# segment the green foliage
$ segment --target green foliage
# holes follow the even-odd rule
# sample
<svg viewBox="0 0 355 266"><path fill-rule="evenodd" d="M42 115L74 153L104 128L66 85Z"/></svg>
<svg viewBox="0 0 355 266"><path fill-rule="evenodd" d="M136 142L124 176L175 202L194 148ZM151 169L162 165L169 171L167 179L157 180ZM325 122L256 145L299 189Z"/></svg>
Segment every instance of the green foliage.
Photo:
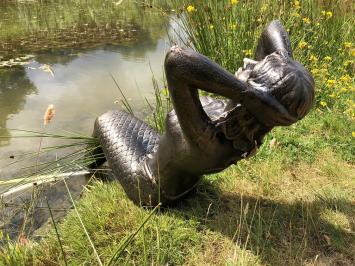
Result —
<svg viewBox="0 0 355 266"><path fill-rule="evenodd" d="M30 247L17 243L12 242L8 236L4 236L2 231L0 231L0 243L2 243L2 246L0 248L0 265L9 266L25 265L26 261L30 258L30 256L27 252L27 249L31 248Z"/></svg>
<svg viewBox="0 0 355 266"><path fill-rule="evenodd" d="M165 130L165 121L167 113L171 111L172 107L171 102L169 96L169 91L168 91L166 82L164 80L164 87L160 88L157 81L153 76L152 80L154 89L155 101L154 106L147 101L148 105L149 108L152 113L153 114L147 116L146 120L148 124L152 125L159 133L163 133Z"/></svg>
<svg viewBox="0 0 355 266"><path fill-rule="evenodd" d="M186 45L192 46L201 53L206 55L234 73L242 63L243 57L252 57L261 32L266 25L273 19L280 19L289 33L295 58L307 67L314 77L316 85L316 108L324 111L335 108L339 113L345 112L349 117L354 118L355 108L353 96L354 92L354 79L353 75L355 50L354 43L354 20L353 15L347 8L347 1L321 1L309 0L292 2L283 0L273 1L247 1L213 0L205 1L197 0L185 1L181 5L181 0L176 3L180 8L181 25L187 33Z"/></svg>

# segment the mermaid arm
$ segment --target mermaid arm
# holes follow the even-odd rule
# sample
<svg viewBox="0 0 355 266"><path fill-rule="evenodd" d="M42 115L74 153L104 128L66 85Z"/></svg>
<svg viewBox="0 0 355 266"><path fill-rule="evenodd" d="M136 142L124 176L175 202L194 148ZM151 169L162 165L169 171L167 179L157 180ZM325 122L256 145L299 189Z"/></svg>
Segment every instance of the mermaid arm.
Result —
<svg viewBox="0 0 355 266"><path fill-rule="evenodd" d="M209 129L214 129L211 126L211 120L203 109L198 94L198 88L210 93L214 93L232 100L238 101L242 100L243 96L247 88L245 83L206 57L198 53L191 50L184 50L177 46L173 46L166 56L165 63L165 69L169 91L179 122L185 136L189 142L195 143L202 139L200 138L205 136ZM206 137L211 137L208 133Z"/></svg>
<svg viewBox="0 0 355 266"><path fill-rule="evenodd" d="M293 55L288 34L282 25L279 20L274 20L264 29L260 37L256 50L255 54L255 58L259 61L263 59L268 55L278 50L282 50L286 51L289 57L293 59Z"/></svg>

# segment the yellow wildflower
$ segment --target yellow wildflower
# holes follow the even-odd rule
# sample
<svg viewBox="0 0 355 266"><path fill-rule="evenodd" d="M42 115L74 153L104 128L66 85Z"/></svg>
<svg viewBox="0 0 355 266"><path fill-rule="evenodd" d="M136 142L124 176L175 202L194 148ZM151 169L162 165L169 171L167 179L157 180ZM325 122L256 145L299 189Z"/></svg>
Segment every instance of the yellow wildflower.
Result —
<svg viewBox="0 0 355 266"><path fill-rule="evenodd" d="M320 101L320 105L323 107L327 106L327 103L324 101Z"/></svg>
<svg viewBox="0 0 355 266"><path fill-rule="evenodd" d="M208 28L212 30L214 27L211 23L209 26L210 27Z"/></svg>
<svg viewBox="0 0 355 266"><path fill-rule="evenodd" d="M307 17L305 17L302 19L305 24L310 24L311 22L311 20Z"/></svg>
<svg viewBox="0 0 355 266"><path fill-rule="evenodd" d="M351 49L351 54L354 58L355 56L355 49Z"/></svg>
<svg viewBox="0 0 355 266"><path fill-rule="evenodd" d="M294 5L296 8L300 8L300 1L296 1L298 0L294 1Z"/></svg>
<svg viewBox="0 0 355 266"><path fill-rule="evenodd" d="M235 24L230 24L230 28L231 30L235 30L237 27L237 25Z"/></svg>
<svg viewBox="0 0 355 266"><path fill-rule="evenodd" d="M238 4L238 1L240 0L230 0L230 4L233 5L234 5Z"/></svg>
<svg viewBox="0 0 355 266"><path fill-rule="evenodd" d="M321 14L328 19L332 17L333 15L332 11L323 11L325 10L321 11Z"/></svg>
<svg viewBox="0 0 355 266"><path fill-rule="evenodd" d="M355 131L352 131L352 137L355 137Z"/></svg>
<svg viewBox="0 0 355 266"><path fill-rule="evenodd" d="M329 56L325 56L324 59L326 61L331 61L333 59Z"/></svg>
<svg viewBox="0 0 355 266"><path fill-rule="evenodd" d="M353 60L346 60L343 64L344 67L348 67L349 65L353 64Z"/></svg>
<svg viewBox="0 0 355 266"><path fill-rule="evenodd" d="M299 48L302 49L306 48L308 44L308 43L304 41L300 41L298 45Z"/></svg>
<svg viewBox="0 0 355 266"><path fill-rule="evenodd" d="M334 86L336 82L336 80L332 79L328 79L327 81L327 85L330 86Z"/></svg>
<svg viewBox="0 0 355 266"><path fill-rule="evenodd" d="M316 74L319 73L319 69L312 69L311 72L314 76Z"/></svg>
<svg viewBox="0 0 355 266"><path fill-rule="evenodd" d="M195 7L193 5L189 5L186 9L189 13L191 13L196 11Z"/></svg>
<svg viewBox="0 0 355 266"><path fill-rule="evenodd" d="M309 60L314 62L318 61L318 59L315 55L311 55L309 59Z"/></svg>
<svg viewBox="0 0 355 266"><path fill-rule="evenodd" d="M248 50L243 50L244 55L247 56L252 56L252 52L249 48Z"/></svg>
<svg viewBox="0 0 355 266"><path fill-rule="evenodd" d="M340 79L342 82L347 83L351 81L351 78L349 74L348 74L341 76Z"/></svg>
<svg viewBox="0 0 355 266"><path fill-rule="evenodd" d="M260 10L262 14L263 13L268 9L266 8L269 7L265 4L263 4Z"/></svg>
<svg viewBox="0 0 355 266"><path fill-rule="evenodd" d="M344 42L343 44L345 48L351 48L352 47L352 43L350 42Z"/></svg>

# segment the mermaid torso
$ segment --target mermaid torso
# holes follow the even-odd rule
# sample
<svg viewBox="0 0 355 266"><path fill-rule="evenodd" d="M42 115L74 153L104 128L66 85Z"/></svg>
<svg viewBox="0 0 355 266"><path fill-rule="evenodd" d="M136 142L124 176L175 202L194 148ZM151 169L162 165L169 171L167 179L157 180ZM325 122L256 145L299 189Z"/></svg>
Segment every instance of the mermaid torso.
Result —
<svg viewBox="0 0 355 266"><path fill-rule="evenodd" d="M242 159L252 155L259 145L267 130L254 120L241 105L237 105L229 111L225 111L226 104L224 100L207 97L201 97L201 101L206 114L210 117L212 122L207 128L197 143L189 143L184 135L174 110L167 115L166 122L166 131L161 137L147 124L125 112L119 111L108 112L99 117L95 124L95 134L99 139L106 158L116 177L123 186L128 196L134 201L145 205L159 202L170 203L180 198L189 192L198 182L203 174L215 173Z"/></svg>

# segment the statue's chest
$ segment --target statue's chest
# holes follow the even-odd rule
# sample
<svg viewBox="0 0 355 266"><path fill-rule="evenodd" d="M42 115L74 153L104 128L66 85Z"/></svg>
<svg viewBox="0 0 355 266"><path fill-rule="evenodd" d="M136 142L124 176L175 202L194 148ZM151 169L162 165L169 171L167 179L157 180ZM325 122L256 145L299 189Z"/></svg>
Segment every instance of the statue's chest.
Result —
<svg viewBox="0 0 355 266"><path fill-rule="evenodd" d="M221 135L226 139L232 142L233 148L238 151L242 153L242 158L250 157L255 154L257 149L262 143L264 137L271 129L264 126L249 113L242 105L238 104L235 107L228 111L223 113L219 118L213 121L214 124L218 133L217 134Z"/></svg>

